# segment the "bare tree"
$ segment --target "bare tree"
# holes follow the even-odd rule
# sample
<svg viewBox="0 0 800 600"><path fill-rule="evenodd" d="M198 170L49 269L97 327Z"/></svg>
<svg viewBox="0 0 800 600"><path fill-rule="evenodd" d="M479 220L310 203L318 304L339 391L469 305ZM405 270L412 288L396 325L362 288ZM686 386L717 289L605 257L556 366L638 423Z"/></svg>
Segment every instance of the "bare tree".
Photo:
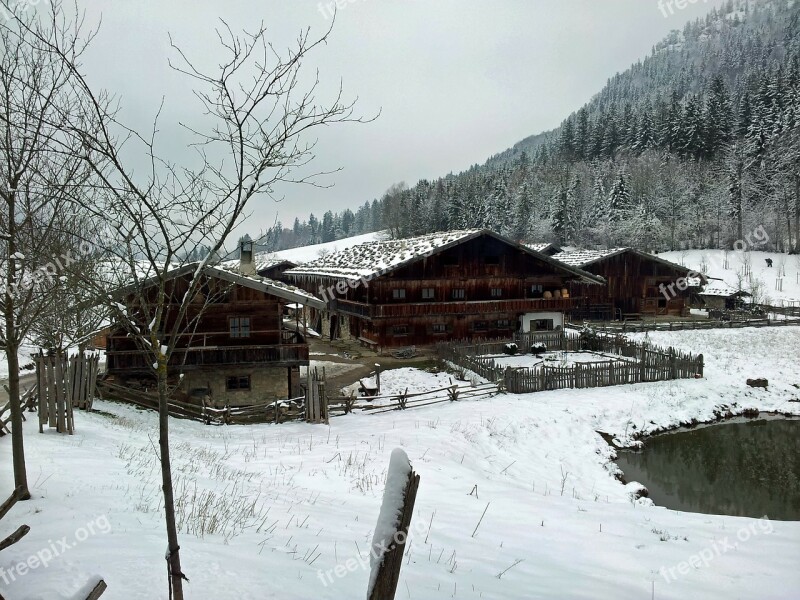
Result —
<svg viewBox="0 0 800 600"><path fill-rule="evenodd" d="M9 370L9 396L12 419L12 442L15 485L22 488L21 500L30 498L26 477L20 401L20 368L18 356L20 348L33 326L52 304L55 298L52 294L64 269L65 237L64 217L72 202L91 176L89 165L82 158L81 141L65 131L80 119L78 93L72 84L72 75L61 57L53 54L48 47L26 31L34 23L35 15L32 11L24 12L17 2L17 11L5 4L6 14L12 17L0 26L0 42L3 48L0 60L0 277L4 289L0 294L2 321L0 328L0 345L6 354ZM73 63L77 63L84 49L77 29L51 23L43 23L38 33L60 47Z"/></svg>
<svg viewBox="0 0 800 600"><path fill-rule="evenodd" d="M268 41L264 25L249 33L236 34L223 22L217 33L223 58L217 70L208 74L172 43L175 58L170 65L192 81L203 112L200 126L181 124L194 138L193 146L200 167L180 166L158 157L157 147L158 116L146 137L120 123L111 96L91 89L69 45L50 32L64 20L61 4L55 1L46 23L16 22L60 60L80 93L83 119L71 122L64 130L84 148L81 154L102 186L102 198L88 209L96 211L99 236L105 252L104 276L84 280L88 293L103 301L117 322L134 338L151 365L159 400L159 444L167 535L170 590L178 600L184 597L170 462L168 406L169 392L168 372L180 335L192 325L190 306L206 280L204 274L211 258L221 253L230 234L245 216L246 205L254 198L273 195L276 184L295 183L317 185L319 173L301 174L313 157L313 143L304 141L309 133L327 124L361 120L353 116L353 103L343 102L341 86L333 101L317 104L318 76L305 86L300 82L303 63L308 54L325 43L331 30L314 40L307 29L299 35L293 48L281 54ZM208 248L205 256L192 270L187 289L177 298L170 282L176 269L196 247ZM148 173L134 172L122 155L123 147L127 154L137 148L149 161ZM125 294L108 294L109 287L122 286Z"/></svg>

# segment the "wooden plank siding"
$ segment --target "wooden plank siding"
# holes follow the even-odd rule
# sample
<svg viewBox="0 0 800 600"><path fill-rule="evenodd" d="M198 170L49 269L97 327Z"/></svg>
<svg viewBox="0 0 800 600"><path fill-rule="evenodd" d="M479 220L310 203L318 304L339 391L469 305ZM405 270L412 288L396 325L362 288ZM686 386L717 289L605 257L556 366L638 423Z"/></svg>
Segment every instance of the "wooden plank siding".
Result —
<svg viewBox="0 0 800 600"><path fill-rule="evenodd" d="M272 366L308 365L308 345L289 338L290 334L281 331L285 301L262 291L215 279L209 279L198 294L188 312L185 325L180 327L175 351L170 362L171 372L184 365L188 368L199 368L215 366L268 364ZM109 373L138 371L145 372L151 369L146 356L124 330L116 329L107 339L107 368ZM249 318L249 336L237 337L232 335L230 319L238 317ZM188 287L187 278L178 278L168 282L168 294L177 299L182 297ZM177 303L167 308L163 330L171 331L177 317L178 307ZM208 301L196 326L188 326L199 314L207 299ZM135 301L129 298L129 305L135 307ZM159 337L164 342L168 340L165 334Z"/></svg>
<svg viewBox="0 0 800 600"><path fill-rule="evenodd" d="M681 291L674 285L675 296L668 300L659 288L660 283L667 287L686 275L688 271L670 267L655 260L649 260L645 257L633 252L623 252L581 267L584 270L604 278L607 282L605 286L596 286L573 283L570 287L571 294L585 298L588 307L600 305L611 305L616 313L614 317L635 313L652 316L661 315L680 316L688 313L688 301L692 292L689 290Z"/></svg>

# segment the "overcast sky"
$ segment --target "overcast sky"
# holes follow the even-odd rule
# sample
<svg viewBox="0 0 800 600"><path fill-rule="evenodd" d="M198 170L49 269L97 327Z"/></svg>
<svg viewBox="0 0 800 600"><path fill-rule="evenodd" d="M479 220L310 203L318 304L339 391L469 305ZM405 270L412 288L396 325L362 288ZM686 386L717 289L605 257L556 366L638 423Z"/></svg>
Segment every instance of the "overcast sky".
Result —
<svg viewBox="0 0 800 600"><path fill-rule="evenodd" d="M358 98L358 111L366 117L382 111L374 123L341 125L318 130L316 169L344 169L324 180L333 188L292 187L281 191L286 196L279 204L265 197L253 203L246 230L253 235L279 218L288 227L295 218L356 207L381 195L392 183L438 177L480 163L529 135L552 129L600 90L608 78L646 55L665 34L721 4L722 0L687 0L684 9L660 7L658 0L341 0L330 42L314 54L307 68L320 68L324 98L342 81L347 98ZM165 98L160 130L161 152L179 163L189 155L176 124L179 119L190 122L199 109L188 79L168 69L169 33L189 55L209 65L220 55L214 32L222 17L235 29L252 27L264 21L276 46L286 48L305 26L319 36L330 26L329 0L80 0L93 20L102 16L102 27L84 67L94 84L116 93L124 106L123 118L136 127L145 128Z"/></svg>

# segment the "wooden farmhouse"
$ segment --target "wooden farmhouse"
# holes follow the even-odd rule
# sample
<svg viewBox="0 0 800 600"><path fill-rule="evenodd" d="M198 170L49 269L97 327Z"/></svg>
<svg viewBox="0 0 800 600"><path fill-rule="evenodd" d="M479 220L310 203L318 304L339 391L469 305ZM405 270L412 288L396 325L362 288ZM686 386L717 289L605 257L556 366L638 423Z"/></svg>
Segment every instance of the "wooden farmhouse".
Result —
<svg viewBox="0 0 800 600"><path fill-rule="evenodd" d="M300 367L309 365L309 349L300 327L285 318L287 304L303 305L322 310L326 306L312 295L284 283L260 277L242 275L237 268L206 267L203 283L185 318L187 326L181 328L176 350L169 363L169 378L186 400L199 401L204 398L215 406L251 404L257 401L290 398L300 396ZM117 383L138 387L150 386L151 368L147 356L124 330L116 325L107 339L107 372ZM167 294L176 301L166 314L164 331L171 331L177 314L177 304L186 292L198 264L191 264L174 270L169 276ZM147 323L142 307L156 290L153 281L141 294L128 296L124 303ZM245 262L242 271L252 271L253 265ZM242 257L246 262L251 256Z"/></svg>
<svg viewBox="0 0 800 600"><path fill-rule="evenodd" d="M586 297L586 304L582 309L573 313L573 318L592 320L618 320L660 315L681 316L689 315L689 299L698 292L705 278L687 268L670 262L650 254L630 248L617 248L608 250L564 252L554 255L555 259L569 266L576 267L601 277L607 282L605 286L586 286L579 283L570 287L570 293Z"/></svg>
<svg viewBox="0 0 800 600"><path fill-rule="evenodd" d="M328 310L318 315L318 327L331 338L351 336L374 348L432 345L443 340L508 337L516 331L550 330L564 326L564 315L583 302L569 293L570 283L583 282L582 290L603 283L599 278L514 242L488 230L468 230L432 234L409 239L370 242L335 253L286 271L285 276L302 288L323 298L328 304Z"/></svg>

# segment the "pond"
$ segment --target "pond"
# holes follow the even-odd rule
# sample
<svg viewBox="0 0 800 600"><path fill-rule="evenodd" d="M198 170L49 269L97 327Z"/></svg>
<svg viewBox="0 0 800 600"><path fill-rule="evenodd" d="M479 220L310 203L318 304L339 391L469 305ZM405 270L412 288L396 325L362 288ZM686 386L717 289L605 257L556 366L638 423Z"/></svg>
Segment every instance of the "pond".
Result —
<svg viewBox="0 0 800 600"><path fill-rule="evenodd" d="M739 420L654 436L646 441L644 450L638 452L618 451L617 465L622 469L626 481L636 481L647 487L651 499L658 505L681 511L753 517L767 517L772 520L800 520L800 419L761 418L753 420Z"/></svg>

